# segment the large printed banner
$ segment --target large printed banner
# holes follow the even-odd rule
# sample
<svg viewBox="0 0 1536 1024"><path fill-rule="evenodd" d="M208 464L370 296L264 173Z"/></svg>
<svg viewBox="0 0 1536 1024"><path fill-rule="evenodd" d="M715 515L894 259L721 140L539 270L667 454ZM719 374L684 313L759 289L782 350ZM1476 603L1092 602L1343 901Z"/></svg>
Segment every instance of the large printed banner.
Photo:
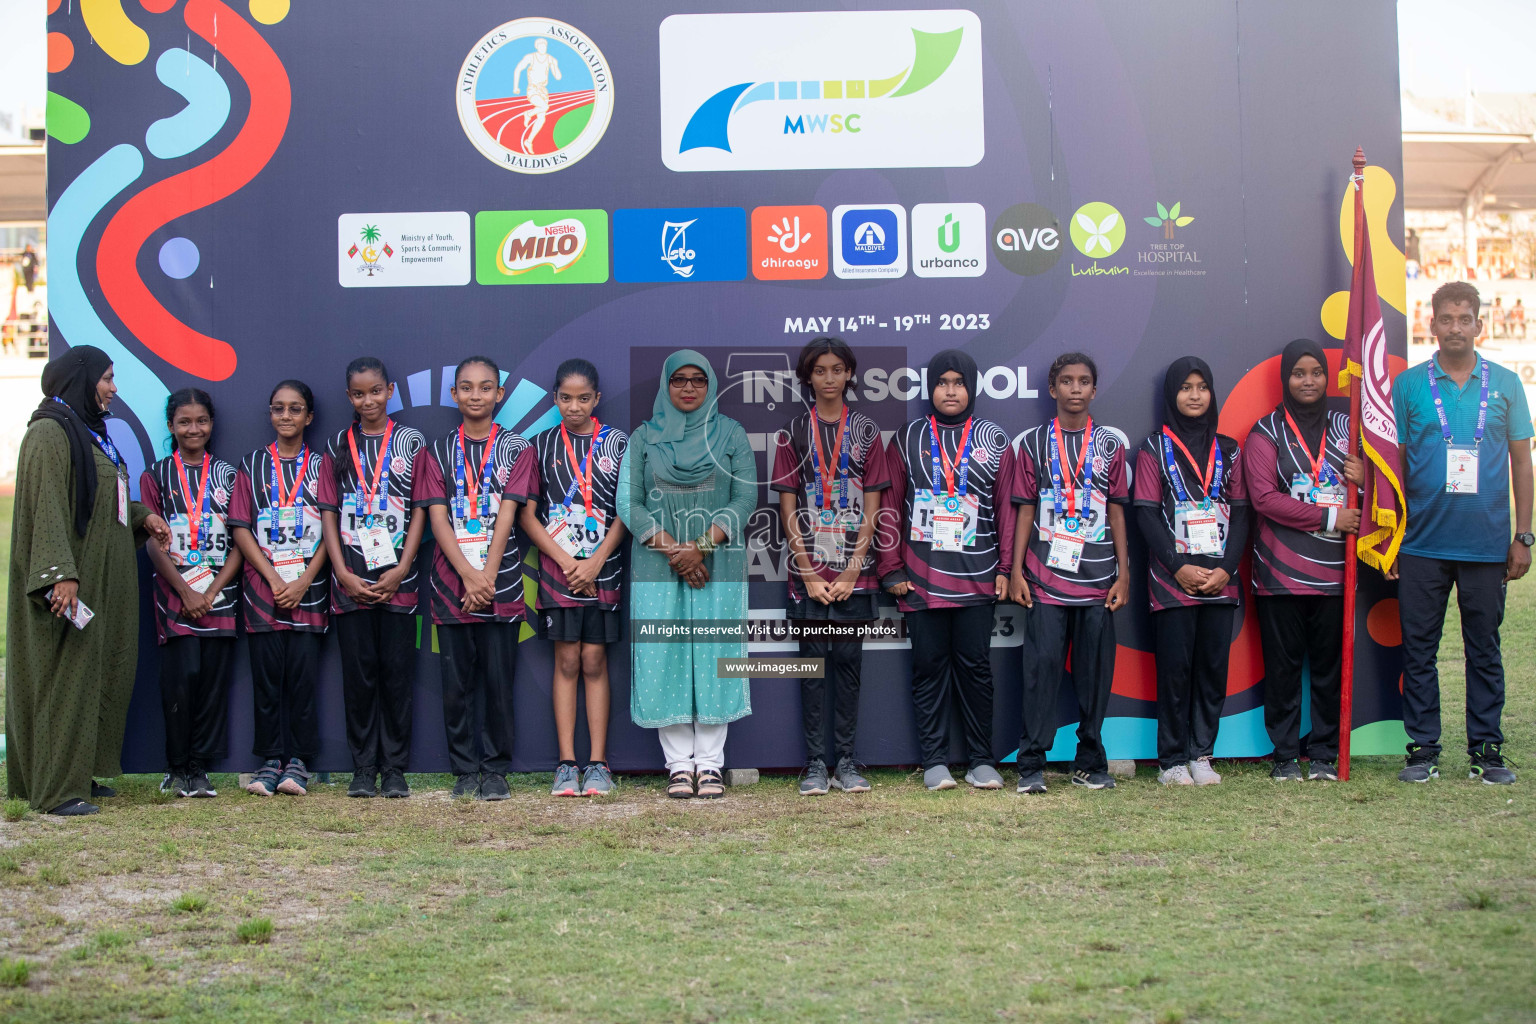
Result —
<svg viewBox="0 0 1536 1024"><path fill-rule="evenodd" d="M163 406L171 389L204 386L218 403L213 449L229 461L269 440L265 397L279 378L302 377L320 396L314 442L349 422L342 367L358 354L381 356L399 384L392 414L434 437L453 426L452 366L477 351L501 363L508 391L497 421L528 436L558 422L549 390L559 361L583 354L602 372L601 420L631 426L649 414L664 354L684 345L704 350L722 376L722 408L745 424L767 480L773 435L805 406L790 367L805 340L836 333L860 353L855 403L888 432L926 409L925 364L939 348L964 347L983 369L978 411L1016 434L1051 415L1045 372L1059 351L1085 349L1101 368L1094 416L1136 442L1156 427L1163 371L1173 358L1193 351L1212 363L1227 431L1241 437L1280 397L1275 355L1294 336L1342 337L1352 219L1341 217L1355 145L1368 152L1368 217L1393 351L1403 352L1399 118L1393 0L1346 4L997 0L932 8L804 0L797 12L764 13L745 3L558 3L239 0L49 0L50 294L56 345L97 344L114 355L122 397L110 428L134 471L168 452ZM1363 571L1354 753L1401 750L1395 602L1385 583ZM1142 544L1133 542L1134 605L1118 616L1119 649L1106 737L1112 757L1153 757L1155 690ZM866 649L858 754L872 764L916 761L906 643L900 630ZM731 727L730 764L783 768L803 761L796 681L754 680L752 716ZM1233 659L1217 754L1263 755L1262 664L1251 600L1233 615ZM517 767L546 770L554 761L550 651L525 625L515 683ZM767 485L749 531L752 609L763 655L781 651L786 551ZM997 755L1019 746L1020 607L999 606L994 631ZM162 765L156 653L146 602L140 667L124 761L131 771ZM421 624L412 768L446 768L435 636ZM622 770L661 767L655 736L628 723L629 645L613 648L613 763ZM342 731L339 664L331 647L322 674L323 769L350 768ZM231 687L231 768L250 766L250 684L242 666ZM1052 760L1072 756L1075 710L1064 684Z"/></svg>

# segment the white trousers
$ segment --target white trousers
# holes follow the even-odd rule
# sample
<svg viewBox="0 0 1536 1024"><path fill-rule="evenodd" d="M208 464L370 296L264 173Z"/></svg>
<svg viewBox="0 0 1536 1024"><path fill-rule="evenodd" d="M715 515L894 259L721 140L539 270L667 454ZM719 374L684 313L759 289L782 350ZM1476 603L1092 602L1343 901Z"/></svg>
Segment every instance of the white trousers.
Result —
<svg viewBox="0 0 1536 1024"><path fill-rule="evenodd" d="M686 771L693 772L705 769L723 770L724 750L728 728L727 724L709 724L688 722L658 728L658 732L668 772Z"/></svg>

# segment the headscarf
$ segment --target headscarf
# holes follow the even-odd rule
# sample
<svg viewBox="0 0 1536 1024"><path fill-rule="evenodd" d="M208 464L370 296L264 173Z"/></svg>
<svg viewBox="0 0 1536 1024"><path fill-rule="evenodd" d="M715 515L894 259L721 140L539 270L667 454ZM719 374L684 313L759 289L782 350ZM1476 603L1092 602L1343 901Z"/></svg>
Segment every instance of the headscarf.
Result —
<svg viewBox="0 0 1536 1024"><path fill-rule="evenodd" d="M643 424L646 429L646 459L654 466L658 476L671 483L687 486L700 484L718 468L717 453L723 454L727 418L719 413L716 403L718 380L709 361L697 351L685 348L670 355L663 364L660 387L654 402L652 417ZM709 378L703 402L692 412L685 413L671 403L669 378L684 366L695 366Z"/></svg>
<svg viewBox="0 0 1536 1024"><path fill-rule="evenodd" d="M74 523L78 536L85 537L94 506L97 482L91 432L102 435L106 432L105 417L96 394L97 384L113 363L103 349L81 344L45 364L41 378L41 385L45 398L31 417L31 422L47 419L60 423L66 433L75 480Z"/></svg>
<svg viewBox="0 0 1536 1024"><path fill-rule="evenodd" d="M1192 467L1197 473L1202 470L1211 445L1216 435L1219 415L1213 376L1207 363L1198 357L1186 356L1173 361L1165 374L1163 422L1185 446L1190 454L1199 464ZM1178 412L1177 399L1181 386L1192 372L1202 375L1211 391L1211 400L1205 413L1198 417L1190 417Z"/></svg>
<svg viewBox="0 0 1536 1024"><path fill-rule="evenodd" d="M1283 408L1288 411L1301 433L1306 446L1310 450L1319 450L1326 431L1328 416L1328 403L1325 389L1324 396L1312 404L1302 404L1291 395L1289 388L1289 380L1296 363L1304 356L1312 355L1326 371L1328 366L1325 352L1318 343L1310 339L1301 338L1291 341L1282 352L1280 363L1280 377Z"/></svg>
<svg viewBox="0 0 1536 1024"><path fill-rule="evenodd" d="M960 424L972 416L977 396L978 370L974 359L959 349L946 349L936 354L928 364L927 379L932 413L939 423L951 426ZM950 416L940 411L934 403L932 397L937 388L939 379L943 374L952 371L960 373L967 389L967 403L965 408L955 416Z"/></svg>

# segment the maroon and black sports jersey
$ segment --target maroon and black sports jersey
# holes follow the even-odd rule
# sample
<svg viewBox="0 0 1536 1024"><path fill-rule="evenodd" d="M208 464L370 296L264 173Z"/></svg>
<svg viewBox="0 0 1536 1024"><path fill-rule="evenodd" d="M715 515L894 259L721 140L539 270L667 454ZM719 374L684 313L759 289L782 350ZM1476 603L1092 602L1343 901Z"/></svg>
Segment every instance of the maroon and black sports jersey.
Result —
<svg viewBox="0 0 1536 1024"><path fill-rule="evenodd" d="M1014 504L1035 506L1034 524L1026 546L1024 569L1034 600L1057 605L1101 605L1119 574L1109 520L1107 502L1127 507L1130 503L1126 466L1126 445L1116 433L1100 424L1094 423L1092 465L1088 465L1084 446L1085 430L1062 431L1059 459L1063 479L1072 481L1076 505L1069 505L1064 481L1062 499L1063 519L1070 510L1085 518L1087 534L1077 571L1073 572L1050 567L1048 563L1055 520L1056 500L1051 459L1052 422L1029 429L1019 439L1012 496ZM1083 477L1092 477L1091 495L1085 490ZM1082 476L1075 475L1081 457L1084 463ZM1082 504L1088 496L1090 508Z"/></svg>
<svg viewBox="0 0 1536 1024"><path fill-rule="evenodd" d="M1256 423L1245 444L1243 475L1248 497L1259 519L1251 570L1256 595L1336 596L1343 593L1344 537L1338 532L1327 533L1329 508L1306 500L1314 468L1303 443L1287 425L1284 413L1278 409ZM1344 493L1343 468L1349 441L1348 416L1341 412L1329 412L1323 457L1331 471L1330 481L1341 500Z"/></svg>
<svg viewBox="0 0 1536 1024"><path fill-rule="evenodd" d="M534 436L520 464L516 488L523 503L534 499L539 522L547 527L551 503L562 505L593 442L592 435L568 435L577 460L573 467L559 425ZM586 606L615 611L619 606L622 581L624 544L619 544L605 561L592 596L576 595L566 586L564 575L555 561L539 551L539 583L537 603L540 610ZM620 470L628 443L628 435L616 427L604 426L605 433L590 465L594 506L603 512L609 530L617 523L616 498ZM584 500L579 483L571 494L573 507ZM509 484L508 496L511 500L513 489Z"/></svg>
<svg viewBox="0 0 1536 1024"><path fill-rule="evenodd" d="M235 636L239 595L239 576L217 593L209 613L195 620L183 617L181 598L170 582L154 574L155 621L158 644L179 636ZM218 574L234 546L226 529L237 472L233 466L206 453L203 464L184 466L193 507L198 503L204 466L211 466L207 498L212 519L211 531L204 537L199 512L197 546L202 552L203 564ZM141 501L150 511L165 518L173 534L170 558L179 568L189 568L188 557L192 539L187 501L182 492L182 480L173 456L159 460L143 472L140 483Z"/></svg>
<svg viewBox="0 0 1536 1024"><path fill-rule="evenodd" d="M515 523L497 571L495 596L490 607L474 613L463 610L464 584L439 543L435 545L431 563L432 621L437 624L512 623L526 617L522 560L526 541ZM457 429L436 441L418 455L415 470L413 501L426 515L428 506L443 505L453 520L453 499L460 497L456 478L459 438ZM528 443L515 431L497 428L487 468L492 472L494 484L486 494L490 500L488 516L481 517L481 536L489 539L501 515L516 515L516 506L505 501L502 494L515 475L514 467ZM476 440L465 437L465 498L470 486L469 477L478 475L489 439Z"/></svg>
<svg viewBox="0 0 1536 1024"><path fill-rule="evenodd" d="M363 497L347 434L355 434L359 455L366 469L370 489L384 435L367 435L357 423L328 440L317 495L321 509L338 513L342 551L347 569L365 580L376 581L387 569L368 570L358 538L363 512L383 515L383 523L392 534L397 559L402 554L414 507L412 497L416 455L427 445L421 431L396 423L390 437L387 486L382 480L372 508L362 511L356 503ZM381 606L389 611L404 614L415 613L417 604L418 573L412 564L390 602ZM333 575L331 591L333 614L343 614L360 609ZM387 507L381 514L377 507L378 497L385 497Z"/></svg>
<svg viewBox="0 0 1536 1024"><path fill-rule="evenodd" d="M964 424L938 427L942 471L932 473L930 419L924 416L907 424L893 435L886 451L890 506L900 514L888 516L883 506L877 538L877 569L883 585L892 573L902 573L913 588L897 602L904 612L995 603L995 577L1007 574L1011 562L1015 512L1006 492L1012 481L1014 455L1009 436L996 424L980 418L974 420L968 445L970 456L966 493L977 498L975 541L959 551L935 550L931 539L913 539L914 527L932 529L919 515L919 491L934 491L941 499L948 493L942 460L956 461ZM958 497L959 471L955 470L955 490Z"/></svg>
<svg viewBox="0 0 1536 1024"><path fill-rule="evenodd" d="M1148 576L1150 609L1156 611L1207 604L1238 604L1240 583L1238 569L1247 532L1231 529L1235 509L1245 511L1248 503L1243 483L1240 446L1235 439L1217 433L1215 442L1221 446L1223 465L1213 504L1224 545L1222 557L1186 553L1187 540L1175 534L1177 496L1164 459L1161 431L1148 437L1139 449L1134 475L1133 504L1159 509L1160 539L1148 538L1150 550ZM1173 557L1202 568L1222 568L1230 574L1229 582L1217 595L1189 595L1174 579L1177 569L1158 555L1161 550L1171 552ZM1186 496L1197 503L1205 492L1201 484L1204 467L1192 468L1182 453L1175 450L1176 468Z"/></svg>
<svg viewBox="0 0 1536 1024"><path fill-rule="evenodd" d="M847 515L843 517L839 438L841 423L824 423L813 410L801 414L776 435L771 491L796 494L797 523L783 523L784 530L798 527L818 577L833 584L847 567L847 558L855 547L864 511L863 492L888 490L890 485L879 427L867 416L849 409L847 420L849 458L846 487ZM841 559L816 557L812 532L824 513L833 513L842 529ZM873 537L855 584L854 593L878 593ZM790 608L800 607L808 599L801 578L791 565L788 581ZM830 465L823 468L821 502L818 506L816 442L812 434L813 423L819 427L821 452Z"/></svg>
<svg viewBox="0 0 1536 1024"><path fill-rule="evenodd" d="M287 630L322 633L328 629L331 576L329 570L319 572L295 609L277 609L268 579L247 560L244 566L243 610L246 632L255 633ZM242 459L234 487L228 526L249 529L269 563L273 555L272 523L270 514L273 460L269 446L252 451ZM310 448L297 498L302 504L303 522L301 548L310 559L321 549L321 520L317 495L324 453ZM280 501L290 497L301 462L301 457L279 459ZM292 529L279 524L279 544L293 544Z"/></svg>

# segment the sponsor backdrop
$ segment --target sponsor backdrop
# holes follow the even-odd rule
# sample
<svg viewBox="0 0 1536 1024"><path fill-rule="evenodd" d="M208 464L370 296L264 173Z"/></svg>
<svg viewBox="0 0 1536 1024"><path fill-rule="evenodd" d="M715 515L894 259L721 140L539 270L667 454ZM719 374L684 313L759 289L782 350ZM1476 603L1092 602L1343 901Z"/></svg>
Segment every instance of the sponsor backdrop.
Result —
<svg viewBox="0 0 1536 1024"><path fill-rule="evenodd" d="M395 417L436 437L452 426L451 366L471 351L494 355L508 377L500 423L528 434L553 426L552 371L565 356L586 355L601 367L604 421L631 426L649 411L663 354L680 345L705 349L721 374L724 409L743 421L766 467L773 434L803 407L789 369L797 347L819 333L841 334L861 352L856 402L888 431L925 410L924 364L941 347L964 347L984 371L978 411L1016 434L1051 413L1044 374L1063 349L1089 350L1102 370L1094 416L1136 441L1156 427L1164 367L1186 351L1210 360L1224 404L1223 428L1239 436L1278 399L1274 354L1293 336L1340 337L1349 272L1348 161L1358 143L1369 153L1370 224L1393 343L1403 345L1397 58L1394 3L1270 3L1002 2L771 14L707 0L669 17L666 4L399 3L178 0L49 2L50 236L55 343L101 345L114 355L122 394L111 429L134 469L167 452L163 408L170 389L202 385L218 400L214 449L229 461L269 439L264 397L279 377L305 378L321 399L314 443L348 423L342 367L361 353L382 356L398 382ZM1364 572L1355 752L1401 750L1395 602L1382 582ZM1142 545L1134 543L1135 605L1124 613L1107 735L1112 757L1152 757L1154 688ZM867 653L858 753L873 764L916 760L904 642L885 641ZM752 716L731 727L730 764L785 767L802 761L796 681L754 680ZM1257 625L1248 605L1233 620L1234 658L1217 754L1265 754ZM525 625L515 687L518 767L547 770L554 762L549 652ZM156 654L146 602L140 671L124 760L132 771L162 766ZM430 624L420 630L413 768L445 769L437 658ZM782 618L786 556L766 492L750 534L754 615ZM997 613L995 753L1018 748L1019 608ZM628 646L613 650L615 766L659 768L657 739L627 721ZM324 769L347 769L334 647L323 677ZM250 766L250 689L241 657L230 698L232 768ZM1073 712L1064 690L1053 760L1071 757ZM768 629L758 651L783 650Z"/></svg>

